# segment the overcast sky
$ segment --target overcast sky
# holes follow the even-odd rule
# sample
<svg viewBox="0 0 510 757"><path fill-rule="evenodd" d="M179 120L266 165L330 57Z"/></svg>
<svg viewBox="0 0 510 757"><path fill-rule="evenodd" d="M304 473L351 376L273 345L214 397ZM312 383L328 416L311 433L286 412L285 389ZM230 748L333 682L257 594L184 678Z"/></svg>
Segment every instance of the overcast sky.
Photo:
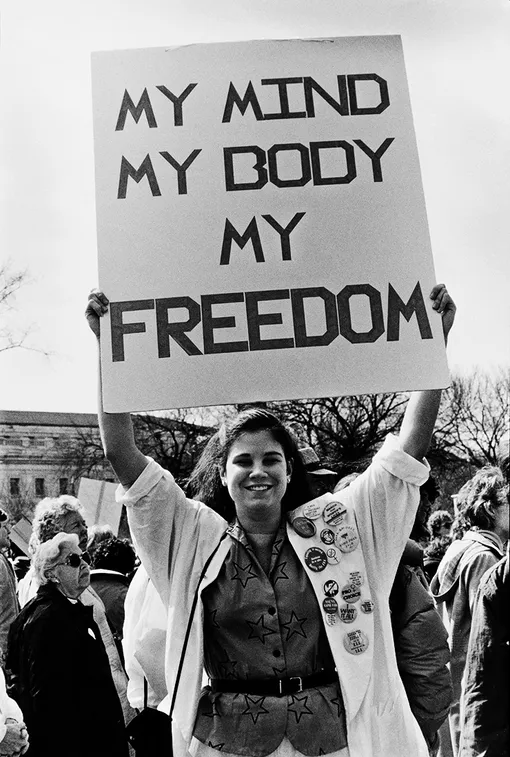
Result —
<svg viewBox="0 0 510 757"><path fill-rule="evenodd" d="M449 351L450 368L467 372L476 365L486 368L510 364L509 311L510 170L508 77L510 70L510 2L497 0L187 0L121 0L90 0L78 3L71 0L3 0L1 16L0 68L2 103L0 130L0 262L10 260L14 270L26 269L30 279L17 295L14 324L32 329L27 343L50 352L49 356L21 349L0 353L0 409L95 412L96 383L95 346L82 316L88 292L97 282L90 58L91 51L162 46L195 42L379 34L402 34L437 278L446 282L460 308Z"/></svg>

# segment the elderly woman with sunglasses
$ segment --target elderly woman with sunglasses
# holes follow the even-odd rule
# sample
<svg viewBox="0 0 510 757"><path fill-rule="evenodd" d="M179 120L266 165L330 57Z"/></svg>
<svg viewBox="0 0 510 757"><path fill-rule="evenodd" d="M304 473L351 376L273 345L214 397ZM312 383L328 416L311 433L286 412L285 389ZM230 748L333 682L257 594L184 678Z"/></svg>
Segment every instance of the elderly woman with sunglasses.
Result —
<svg viewBox="0 0 510 757"><path fill-rule="evenodd" d="M23 609L10 629L7 662L16 690L16 697L24 714L31 738L30 757L69 757L128 757L121 706L113 681L108 660L98 627L93 618L92 608L77 601L90 582L90 570L83 558L77 534L60 533L39 545L33 559L33 565L39 588L37 594Z"/></svg>

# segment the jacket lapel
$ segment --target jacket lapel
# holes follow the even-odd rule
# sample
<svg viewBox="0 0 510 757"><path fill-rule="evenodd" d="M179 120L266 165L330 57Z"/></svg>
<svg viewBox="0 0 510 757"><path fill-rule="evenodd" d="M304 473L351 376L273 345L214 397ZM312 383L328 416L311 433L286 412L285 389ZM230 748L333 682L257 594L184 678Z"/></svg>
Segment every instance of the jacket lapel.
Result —
<svg viewBox="0 0 510 757"><path fill-rule="evenodd" d="M302 564L310 580L323 616L325 628L338 673L348 721L352 721L359 710L366 693L372 673L374 644L374 612L379 610L372 604L372 612L363 612L360 607L365 602L373 602L367 582L367 573L354 512L347 499L337 495L327 494L314 500L314 504L320 505L321 515L313 521L316 528L316 534L308 538L299 535L289 522L287 526L289 540ZM341 526L353 527L359 545L350 552L339 552L339 561L337 565L329 564L324 570L318 571L311 570L308 564L306 553L312 547L327 551L327 546L321 541L320 532L327 527L334 531L339 527L326 525L322 517L322 512L326 503L343 501L347 511ZM325 596L324 585L326 581L333 580L338 584L339 591L336 597L339 607L346 604L341 595L342 589L351 585L354 576L362 576L363 582L360 588L360 598L348 605L357 612L354 621L347 623L342 621L340 615L335 616L334 624L328 624L323 607ZM306 504L292 511L292 519L304 516Z"/></svg>

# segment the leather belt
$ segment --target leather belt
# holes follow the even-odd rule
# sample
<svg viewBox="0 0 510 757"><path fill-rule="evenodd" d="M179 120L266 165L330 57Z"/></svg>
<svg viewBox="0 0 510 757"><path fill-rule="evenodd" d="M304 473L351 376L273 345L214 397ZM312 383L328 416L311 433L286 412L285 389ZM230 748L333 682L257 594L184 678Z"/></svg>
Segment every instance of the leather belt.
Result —
<svg viewBox="0 0 510 757"><path fill-rule="evenodd" d="M297 676L285 678L261 679L248 679L244 680L234 679L210 679L210 685L212 693L239 693L253 695L279 697L299 693L309 688L335 683L338 679L336 671L324 671L304 677Z"/></svg>

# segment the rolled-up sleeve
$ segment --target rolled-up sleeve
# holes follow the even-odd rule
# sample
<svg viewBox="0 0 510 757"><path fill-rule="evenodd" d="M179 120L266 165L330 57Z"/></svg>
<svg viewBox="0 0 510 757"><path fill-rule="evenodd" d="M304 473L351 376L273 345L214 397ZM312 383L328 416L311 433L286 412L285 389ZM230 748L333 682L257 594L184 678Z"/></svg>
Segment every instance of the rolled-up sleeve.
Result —
<svg viewBox="0 0 510 757"><path fill-rule="evenodd" d="M170 473L164 469L151 458L147 458L148 464L131 487L127 490L120 486L117 491L117 501L127 507L129 524L136 550L146 570L164 602L168 600L170 585L176 572L181 572L183 565L178 556L186 555L186 563L192 564L202 536L210 532L213 539L219 524L225 523L220 516L202 503L187 498Z"/></svg>
<svg viewBox="0 0 510 757"><path fill-rule="evenodd" d="M348 489L354 507L358 528L363 537L363 547L367 561L373 568L372 578L379 587L389 593L401 557L413 525L420 499L420 487L428 478L430 469L427 462L420 462L402 450L398 437L390 434L366 471L354 481Z"/></svg>

